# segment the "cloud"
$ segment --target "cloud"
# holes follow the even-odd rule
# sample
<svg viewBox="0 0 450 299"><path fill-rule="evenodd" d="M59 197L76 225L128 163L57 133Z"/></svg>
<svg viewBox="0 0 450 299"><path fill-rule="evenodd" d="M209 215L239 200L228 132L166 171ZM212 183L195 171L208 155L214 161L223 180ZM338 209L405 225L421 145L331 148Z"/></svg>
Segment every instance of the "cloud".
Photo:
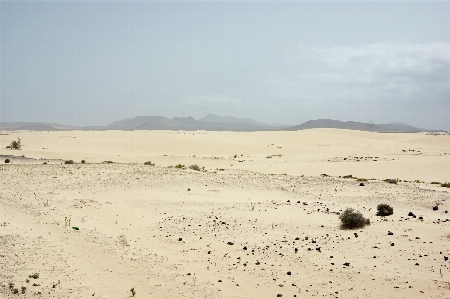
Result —
<svg viewBox="0 0 450 299"><path fill-rule="evenodd" d="M450 93L450 43L408 44L378 43L359 47L341 47L319 48L299 46L297 55L291 58L291 70L285 75L275 75L268 78L267 82L273 86L273 93L302 99L330 101L342 99L349 101L380 103L391 101L409 103L416 103L427 100L439 102Z"/></svg>

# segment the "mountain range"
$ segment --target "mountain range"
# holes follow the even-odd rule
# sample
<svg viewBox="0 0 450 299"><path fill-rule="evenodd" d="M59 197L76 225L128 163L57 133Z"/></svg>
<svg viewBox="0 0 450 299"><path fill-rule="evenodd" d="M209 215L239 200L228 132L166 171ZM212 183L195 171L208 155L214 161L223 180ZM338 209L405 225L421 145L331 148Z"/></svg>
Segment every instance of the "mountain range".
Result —
<svg viewBox="0 0 450 299"><path fill-rule="evenodd" d="M310 120L300 125L292 126L275 126L262 123L247 118L221 117L213 114L209 114L204 117L197 120L191 117L179 117L169 118L161 116L140 116L133 118L129 118L116 121L106 126L93 126L81 127L57 124L55 123L31 122L0 122L0 130L27 130L46 131L69 130L181 130L192 131L196 130L217 131L292 131L317 128L330 128L355 130L377 132L420 132L437 131L435 130L422 129L406 124L397 122L386 124L373 124L349 121L345 122L336 120L326 119Z"/></svg>

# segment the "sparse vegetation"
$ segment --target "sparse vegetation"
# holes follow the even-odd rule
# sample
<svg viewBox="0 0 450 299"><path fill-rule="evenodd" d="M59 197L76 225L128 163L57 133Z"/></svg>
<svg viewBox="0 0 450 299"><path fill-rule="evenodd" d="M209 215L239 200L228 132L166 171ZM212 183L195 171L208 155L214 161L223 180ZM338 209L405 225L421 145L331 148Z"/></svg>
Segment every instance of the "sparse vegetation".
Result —
<svg viewBox="0 0 450 299"><path fill-rule="evenodd" d="M448 182L444 183L442 183L441 186L442 187L450 188L450 183Z"/></svg>
<svg viewBox="0 0 450 299"><path fill-rule="evenodd" d="M19 139L18 137L17 141L15 140L11 142L10 147L11 149L16 150L20 150L22 146L21 141L20 137Z"/></svg>
<svg viewBox="0 0 450 299"><path fill-rule="evenodd" d="M391 184L397 184L398 182L398 180L396 179L385 179L384 181Z"/></svg>
<svg viewBox="0 0 450 299"><path fill-rule="evenodd" d="M135 287L131 288L130 293L131 291L133 298L135 296L136 292L134 288Z"/></svg>
<svg viewBox="0 0 450 299"><path fill-rule="evenodd" d="M352 178L354 177L351 175L346 175L341 178L347 179Z"/></svg>
<svg viewBox="0 0 450 299"><path fill-rule="evenodd" d="M107 164L112 164L115 162L111 161L105 161L102 163Z"/></svg>
<svg viewBox="0 0 450 299"><path fill-rule="evenodd" d="M185 165L181 164L179 164L174 167L180 169L186 168L185 167Z"/></svg>
<svg viewBox="0 0 450 299"><path fill-rule="evenodd" d="M85 160L81 160L81 164L85 164L87 162Z"/></svg>
<svg viewBox="0 0 450 299"><path fill-rule="evenodd" d="M39 277L39 273L36 273L29 275L29 278L38 279Z"/></svg>
<svg viewBox="0 0 450 299"><path fill-rule="evenodd" d="M150 161L146 161L148 162L144 162L144 165L148 165L153 166L156 165Z"/></svg>
<svg viewBox="0 0 450 299"><path fill-rule="evenodd" d="M193 170L200 171L200 167L196 164L192 164L194 165L190 165L189 168Z"/></svg>
<svg viewBox="0 0 450 299"><path fill-rule="evenodd" d="M360 212L355 211L351 208L347 208L339 217L341 221L341 227L347 229L361 228L367 225L370 225L370 220L365 218Z"/></svg>
<svg viewBox="0 0 450 299"><path fill-rule="evenodd" d="M393 214L393 208L387 204L379 204L377 207L377 216L388 216Z"/></svg>
<svg viewBox="0 0 450 299"><path fill-rule="evenodd" d="M67 160L66 159L65 164L74 164L74 161L72 160Z"/></svg>
<svg viewBox="0 0 450 299"><path fill-rule="evenodd" d="M365 178L358 178L357 181L363 182L367 182L369 180Z"/></svg>
<svg viewBox="0 0 450 299"><path fill-rule="evenodd" d="M21 289L21 293L24 294L25 294L26 290L26 287L22 286Z"/></svg>
<svg viewBox="0 0 450 299"><path fill-rule="evenodd" d="M10 159L5 159L4 163L5 162L6 163L10 163Z"/></svg>

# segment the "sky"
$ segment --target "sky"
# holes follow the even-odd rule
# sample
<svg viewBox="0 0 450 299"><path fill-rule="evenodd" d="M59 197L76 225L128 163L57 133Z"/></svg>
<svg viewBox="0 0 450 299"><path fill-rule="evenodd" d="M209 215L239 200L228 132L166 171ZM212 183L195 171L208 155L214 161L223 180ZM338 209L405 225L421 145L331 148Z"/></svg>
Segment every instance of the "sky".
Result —
<svg viewBox="0 0 450 299"><path fill-rule="evenodd" d="M117 120L139 116L192 117L198 119L210 113L222 116L244 117L271 124L297 125L312 119L328 119L377 123L402 122L422 128L450 130L450 1L223 1L2 1L0 8L0 121L53 122L74 125L106 125Z"/></svg>

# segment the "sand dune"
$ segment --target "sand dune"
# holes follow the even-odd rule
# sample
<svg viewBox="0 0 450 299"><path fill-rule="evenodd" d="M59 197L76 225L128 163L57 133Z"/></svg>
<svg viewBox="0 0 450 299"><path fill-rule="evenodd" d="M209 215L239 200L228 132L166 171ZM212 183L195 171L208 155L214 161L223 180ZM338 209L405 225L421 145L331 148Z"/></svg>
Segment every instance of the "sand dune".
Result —
<svg viewBox="0 0 450 299"><path fill-rule="evenodd" d="M19 136L24 144L22 151L0 149L0 155L9 156L11 163L0 165L1 188L0 193L0 294L5 298L129 298L133 287L137 298L278 298L450 298L449 229L449 189L430 183L450 181L450 136L431 136L423 134L387 134L340 130L317 129L295 132L226 132L122 131L10 132L0 136L3 147ZM347 206L359 210L371 221L371 225L357 230L341 230L338 216ZM375 216L378 203L386 203L394 207L394 215L383 217ZM167 168L177 164L191 165L195 163L205 170ZM397 185L384 182L387 177L401 179ZM354 177L370 179L362 187ZM60 164L71 158L76 164ZM152 161L156 166L143 165L144 161ZM28 277L39 272L37 279ZM19 294L11 294L16 287ZM78 164L83 158L88 163ZM412 211L417 217L407 216Z"/></svg>

